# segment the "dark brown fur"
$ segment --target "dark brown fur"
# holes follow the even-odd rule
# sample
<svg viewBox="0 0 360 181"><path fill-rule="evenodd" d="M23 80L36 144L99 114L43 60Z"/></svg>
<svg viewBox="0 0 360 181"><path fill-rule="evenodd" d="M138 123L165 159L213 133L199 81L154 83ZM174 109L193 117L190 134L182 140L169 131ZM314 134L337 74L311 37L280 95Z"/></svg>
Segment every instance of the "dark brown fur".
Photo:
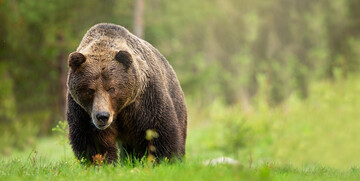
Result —
<svg viewBox="0 0 360 181"><path fill-rule="evenodd" d="M149 146L149 141L145 139L146 130L155 130L159 135L150 142L155 148L153 154L157 157L182 157L185 153L185 146L187 123L187 115L184 96L175 73L166 59L151 45L133 35L121 26L110 24L98 24L91 28L84 37L76 52L69 55L69 65L67 117L69 128L70 141L74 152L77 157L92 161L93 156L99 154L106 155L109 162L118 160L119 150L123 150L119 153L124 156L128 153L138 157L143 157ZM101 125L94 115L102 110L110 113L110 117L105 126Z"/></svg>

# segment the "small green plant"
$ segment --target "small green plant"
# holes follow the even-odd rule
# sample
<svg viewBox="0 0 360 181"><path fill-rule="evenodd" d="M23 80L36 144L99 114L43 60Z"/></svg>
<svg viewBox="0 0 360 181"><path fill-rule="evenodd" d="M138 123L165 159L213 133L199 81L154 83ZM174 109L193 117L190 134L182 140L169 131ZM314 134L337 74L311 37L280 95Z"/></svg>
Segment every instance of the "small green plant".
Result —
<svg viewBox="0 0 360 181"><path fill-rule="evenodd" d="M220 130L225 130L220 132L221 136L219 147L220 149L230 156L235 156L236 160L237 159L239 152L247 147L253 138L252 129L248 123L246 117L241 113L237 107L231 107L233 108L221 109L217 109L216 115L214 115L214 119L219 126Z"/></svg>
<svg viewBox="0 0 360 181"><path fill-rule="evenodd" d="M239 150L244 148L248 145L247 144L251 138L250 137L250 128L245 125L246 121L244 118L240 119L231 119L231 117L228 118L230 119L225 120L225 127L227 131L225 132L224 133L225 140L227 144L226 143L226 148L223 149L226 151L235 154L234 156L237 157L238 155Z"/></svg>
<svg viewBox="0 0 360 181"><path fill-rule="evenodd" d="M156 151L156 147L153 144L153 139L158 138L159 136L159 134L154 130L148 129L146 132L146 137L145 135L146 140L150 141L149 142L148 147L148 154L146 160L146 162L150 164L151 165L153 165L156 161L156 157L155 159L154 152Z"/></svg>
<svg viewBox="0 0 360 181"><path fill-rule="evenodd" d="M58 139L57 143L63 147L65 158L66 156L66 148L69 144L68 133L68 125L66 121L59 121L57 125L51 130L57 135Z"/></svg>

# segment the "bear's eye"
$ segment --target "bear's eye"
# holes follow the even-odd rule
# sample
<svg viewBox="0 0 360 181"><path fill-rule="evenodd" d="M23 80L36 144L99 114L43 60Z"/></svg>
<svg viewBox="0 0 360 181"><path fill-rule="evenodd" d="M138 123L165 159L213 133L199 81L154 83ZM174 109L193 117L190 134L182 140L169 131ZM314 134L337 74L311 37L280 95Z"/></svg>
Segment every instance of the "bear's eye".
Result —
<svg viewBox="0 0 360 181"><path fill-rule="evenodd" d="M112 87L108 89L107 92L111 94L113 94L115 92L115 88Z"/></svg>
<svg viewBox="0 0 360 181"><path fill-rule="evenodd" d="M89 95L93 95L95 91L94 89L89 89L91 88L87 89L87 94Z"/></svg>
<svg viewBox="0 0 360 181"><path fill-rule="evenodd" d="M90 88L82 88L84 89L80 89L80 93L81 92L87 93L86 94L91 96L92 95L95 93L95 90Z"/></svg>

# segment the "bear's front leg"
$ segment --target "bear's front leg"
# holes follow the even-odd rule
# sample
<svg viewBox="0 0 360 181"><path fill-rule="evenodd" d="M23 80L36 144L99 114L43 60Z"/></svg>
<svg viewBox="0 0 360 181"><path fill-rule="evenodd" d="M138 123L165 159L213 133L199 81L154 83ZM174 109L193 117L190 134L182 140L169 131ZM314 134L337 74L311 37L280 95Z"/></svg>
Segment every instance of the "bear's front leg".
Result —
<svg viewBox="0 0 360 181"><path fill-rule="evenodd" d="M70 143L74 152L75 156L80 160L84 160L87 162L94 162L94 158L102 157L106 157L104 161L110 163L118 161L118 150L115 137L117 136L115 125L110 126L105 130L98 130L93 124L90 117L86 111L74 101L70 94L68 95L67 114L67 119L69 127L69 133Z"/></svg>

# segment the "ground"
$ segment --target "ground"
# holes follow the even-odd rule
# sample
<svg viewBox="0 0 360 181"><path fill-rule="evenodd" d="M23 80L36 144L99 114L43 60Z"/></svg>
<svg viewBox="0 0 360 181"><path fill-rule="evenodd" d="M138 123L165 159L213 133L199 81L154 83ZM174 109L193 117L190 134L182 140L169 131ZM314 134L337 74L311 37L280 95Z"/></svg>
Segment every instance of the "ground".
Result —
<svg viewBox="0 0 360 181"><path fill-rule="evenodd" d="M37 140L36 145L21 151L14 150L10 156L0 156L0 180L32 179L41 180L57 179L66 180L86 180L90 179L97 180L121 179L142 180L358 180L360 176L360 161L359 152L360 132L359 110L360 104L360 77L356 76L341 80L321 82L311 87L309 99L301 100L293 96L288 101L276 108L271 108L262 102L256 102L254 109L246 112L239 112L239 106L225 107L221 102L217 102L206 108L202 109L188 99L189 113L189 130L187 144L187 154L184 162L171 164L165 163L155 166L145 163L117 166L108 165L102 166L85 166L76 161L68 144L60 131L56 131L54 136ZM227 156L239 160L241 165L225 165L207 166L202 163L206 160L221 156Z"/></svg>
<svg viewBox="0 0 360 181"><path fill-rule="evenodd" d="M205 166L202 159L192 155L185 162L181 163L169 164L165 163L158 166L154 166L139 164L134 167L129 165L121 166L115 166L109 165L100 167L98 166L84 166L74 159L69 148L66 149L65 153L60 150L64 149L60 145L56 145L56 139L42 139L37 146L36 149L25 154L26 152L20 153L16 155L17 159L8 159L0 163L0 180L22 180L26 179L47 180L51 179L62 180L118 180L126 179L133 180L229 180L355 180L360 177L360 168L353 168L344 170L327 168L322 166L310 165L299 168L269 163L265 163L249 169L247 165L237 165L239 166L229 165Z"/></svg>

